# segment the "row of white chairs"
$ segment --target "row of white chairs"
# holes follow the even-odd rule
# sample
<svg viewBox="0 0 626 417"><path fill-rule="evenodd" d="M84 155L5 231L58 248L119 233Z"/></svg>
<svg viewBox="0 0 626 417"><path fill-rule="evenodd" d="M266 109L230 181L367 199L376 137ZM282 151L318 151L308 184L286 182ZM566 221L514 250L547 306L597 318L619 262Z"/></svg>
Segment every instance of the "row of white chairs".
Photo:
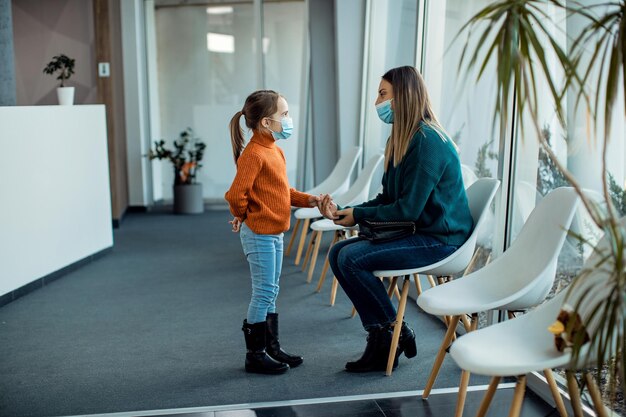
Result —
<svg viewBox="0 0 626 417"><path fill-rule="evenodd" d="M560 414L567 416L550 368L570 365L568 356L548 347L553 338L546 327L554 321L564 300L565 290L535 311L514 319L478 330L478 313L496 310L509 312L524 311L541 304L554 284L557 260L578 205L578 197L572 188L554 189L533 208L512 245L493 262L454 281L452 276L464 270L470 271L476 256L477 242L481 226L490 214L490 206L499 186L499 181L491 178L477 178L470 169L463 169L463 175L475 227L468 241L450 256L434 264L414 269L375 271L377 277L390 279L389 295L398 294L399 301L396 324L386 374L391 374L407 300L411 277L415 280L418 293L417 303L425 312L443 317L448 327L433 365L423 396L427 399L448 350L462 370L457 403L456 416L462 416L470 373L494 376L477 415L484 416L502 376L519 376L510 416L519 416L525 385L525 373L543 370ZM352 229L335 225L331 220L322 219L310 225L312 232L303 268L310 262L307 283L311 280L324 230L336 233L331 246L339 240L350 237ZM353 205L367 199L374 172L382 161L382 155L377 155L369 161L353 186L334 199L341 205ZM317 209L300 209L295 212L297 220L305 220L299 248L303 248L310 220L322 216ZM428 275L432 288L422 292L418 275ZM460 322L464 323L467 334L456 339L457 327ZM328 266L327 258L317 288L318 293L324 281ZM331 306L334 302L337 284L334 279L331 295ZM572 392L577 386L571 381L573 373L568 373L568 381ZM398 290L397 280L403 276L404 283L400 294ZM580 406L573 400L575 415L579 416ZM584 375L592 391L593 385L588 373ZM290 249L296 234L295 229L287 253ZM445 285L437 285L432 276ZM359 159L360 150L352 153ZM592 396L595 402L598 396L596 391ZM316 186L320 194L325 192ZM350 165L345 161L340 165Z"/></svg>

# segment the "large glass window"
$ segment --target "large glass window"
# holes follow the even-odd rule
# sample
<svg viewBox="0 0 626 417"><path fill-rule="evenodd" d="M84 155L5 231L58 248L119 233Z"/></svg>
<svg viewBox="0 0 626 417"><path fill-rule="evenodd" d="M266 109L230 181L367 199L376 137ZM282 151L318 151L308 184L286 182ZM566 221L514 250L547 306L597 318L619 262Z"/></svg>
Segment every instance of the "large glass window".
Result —
<svg viewBox="0 0 626 417"><path fill-rule="evenodd" d="M372 0L370 4L369 17L369 33L365 35L369 38L367 73L367 84L365 96L365 121L364 152L365 160L382 150L390 133L390 126L383 123L379 120L374 106L381 77L389 69L400 66L416 64L416 42L418 10L418 0Z"/></svg>
<svg viewBox="0 0 626 417"><path fill-rule="evenodd" d="M294 120L294 132L298 132L303 49L306 33L304 2L300 0L264 4L261 16L256 13L253 1L224 4L220 2L208 2L204 5L182 5L156 8L155 24L157 47L158 90L160 105L161 131L163 138L172 141L187 127L192 127L198 136L208 144L198 179L203 185L203 198L221 200L235 174L228 124L235 112L241 109L247 96L256 89L267 88L279 91L287 98L290 112ZM280 142L285 151L289 180L295 185L298 140ZM170 165L163 163L163 198L171 198L172 173ZM257 28L259 24L263 29L261 48L257 48ZM264 65L259 62L258 49L262 49ZM258 74L264 74L264 82Z"/></svg>
<svg viewBox="0 0 626 417"><path fill-rule="evenodd" d="M491 2L487 0L472 1L456 0L449 0L445 2L427 2L423 72L435 112L446 131L458 147L464 175L466 188L478 177L498 177L498 164L499 134L498 125L493 124L495 66L488 67L482 79L476 83L476 73L465 74L459 71L459 61L466 45L467 32L457 37L461 28L476 12ZM484 264L490 256L495 222L494 207L482 227L478 242L478 256L473 267L477 268Z"/></svg>

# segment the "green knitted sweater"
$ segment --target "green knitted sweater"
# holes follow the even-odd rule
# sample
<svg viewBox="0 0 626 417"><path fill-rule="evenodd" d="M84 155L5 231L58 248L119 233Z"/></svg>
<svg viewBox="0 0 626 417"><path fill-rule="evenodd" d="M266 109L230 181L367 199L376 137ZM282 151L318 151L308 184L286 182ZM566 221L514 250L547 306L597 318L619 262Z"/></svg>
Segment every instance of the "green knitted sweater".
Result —
<svg viewBox="0 0 626 417"><path fill-rule="evenodd" d="M468 239L473 227L473 223L462 178L460 161L455 147L450 139L443 140L435 130L423 122L420 128L412 139L406 154L399 164L394 168L392 160L382 179L383 191L372 200L354 206L353 215L357 222L363 219L379 221L415 221L418 233L430 235L449 245L461 245Z"/></svg>

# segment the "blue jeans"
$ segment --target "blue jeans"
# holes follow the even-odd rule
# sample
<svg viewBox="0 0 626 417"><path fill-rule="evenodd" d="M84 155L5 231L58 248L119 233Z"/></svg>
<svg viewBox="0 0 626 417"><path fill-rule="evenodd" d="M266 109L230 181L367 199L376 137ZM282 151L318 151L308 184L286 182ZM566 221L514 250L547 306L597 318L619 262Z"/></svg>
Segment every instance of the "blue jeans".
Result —
<svg viewBox="0 0 626 417"><path fill-rule="evenodd" d="M374 270L403 269L416 268L434 263L444 258L456 250L459 246L449 246L432 237L425 235L416 234L408 237L382 243L373 243L361 238L353 238L338 242L331 249L329 256L330 265L338 281L358 312L364 328L368 331L389 325L395 321L397 313L388 295L384 285L379 278L373 275Z"/></svg>
<svg viewBox="0 0 626 417"><path fill-rule="evenodd" d="M276 235L255 234L244 222L239 233L244 253L248 261L250 268L252 287L252 293L247 315L247 323L252 324L266 321L267 313L275 313L277 297L279 293L279 280L281 272L283 256L283 233Z"/></svg>

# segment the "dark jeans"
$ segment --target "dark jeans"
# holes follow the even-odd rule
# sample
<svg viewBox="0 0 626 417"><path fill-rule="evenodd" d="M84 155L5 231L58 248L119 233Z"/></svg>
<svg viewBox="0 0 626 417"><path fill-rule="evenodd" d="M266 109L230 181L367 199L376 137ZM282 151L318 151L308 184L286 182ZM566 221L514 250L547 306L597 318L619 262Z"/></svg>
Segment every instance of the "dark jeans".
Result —
<svg viewBox="0 0 626 417"><path fill-rule="evenodd" d="M456 250L459 246L449 246L430 236L418 234L384 243L372 243L367 240L359 238L352 238L336 243L331 249L329 256L329 262L335 276L358 312L364 328L368 331L391 324L395 321L397 313L388 295L384 285L379 278L373 275L374 270L405 269L416 268L434 263L446 257Z"/></svg>

